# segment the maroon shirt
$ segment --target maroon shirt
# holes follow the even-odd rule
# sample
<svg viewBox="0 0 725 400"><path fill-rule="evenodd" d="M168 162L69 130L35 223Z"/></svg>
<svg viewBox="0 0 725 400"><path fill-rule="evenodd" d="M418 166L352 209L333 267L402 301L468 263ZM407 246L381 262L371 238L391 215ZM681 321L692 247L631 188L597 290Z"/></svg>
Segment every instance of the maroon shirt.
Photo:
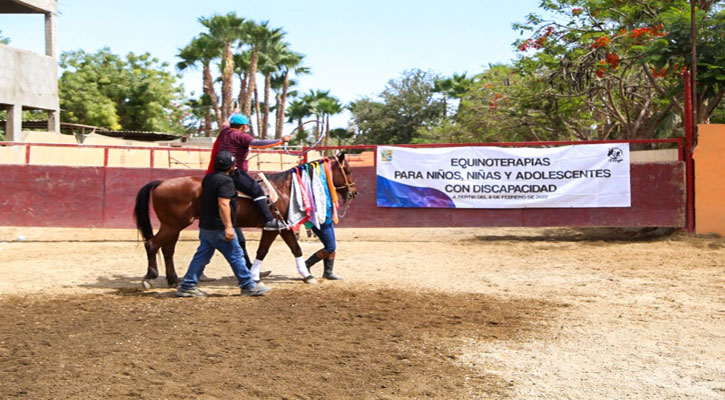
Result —
<svg viewBox="0 0 725 400"><path fill-rule="evenodd" d="M235 155L236 160L235 164L237 168L244 171L248 171L248 164L247 157L249 153L249 146L254 139L251 135L229 127L223 127L216 140L218 144L217 146L217 152L228 151Z"/></svg>
<svg viewBox="0 0 725 400"><path fill-rule="evenodd" d="M236 158L235 164L238 169L248 172L248 164L247 157L249 153L249 147L261 148L272 147L283 143L281 139L262 140L253 138L250 134L241 132L240 130L234 129L228 126L224 126L221 130L214 145L209 165L207 170L207 174L214 172L214 160L217 153L225 150L231 152Z"/></svg>

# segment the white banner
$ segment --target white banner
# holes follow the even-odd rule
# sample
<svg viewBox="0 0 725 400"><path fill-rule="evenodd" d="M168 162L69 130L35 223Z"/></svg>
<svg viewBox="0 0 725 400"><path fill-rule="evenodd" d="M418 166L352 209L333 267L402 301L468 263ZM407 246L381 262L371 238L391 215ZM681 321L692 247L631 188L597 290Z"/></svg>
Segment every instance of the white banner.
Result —
<svg viewBox="0 0 725 400"><path fill-rule="evenodd" d="M477 208L518 208L631 207L629 143L610 144L586 144L547 148L460 147L438 148L412 148L379 146L377 153L377 206L382 207Z"/></svg>

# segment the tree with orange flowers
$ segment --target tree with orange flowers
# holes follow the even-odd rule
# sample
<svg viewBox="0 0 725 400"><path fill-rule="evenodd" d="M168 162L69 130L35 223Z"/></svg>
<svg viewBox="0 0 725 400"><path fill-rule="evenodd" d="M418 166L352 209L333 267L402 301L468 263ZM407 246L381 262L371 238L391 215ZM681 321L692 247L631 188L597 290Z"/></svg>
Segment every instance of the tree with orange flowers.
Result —
<svg viewBox="0 0 725 400"><path fill-rule="evenodd" d="M531 13L525 22L514 26L528 36L515 44L522 54L514 66L522 76L545 83L546 90L538 92L537 97L569 102L577 98L593 123L588 126L577 122L580 114L572 113L565 126L584 130L575 132L565 129L559 133L561 137L582 137L601 139L651 138L679 134L676 128L681 124L683 90L680 74L690 63L690 8L687 0L544 0L541 5L546 18ZM725 13L722 0L700 0L696 16L698 27L698 108L699 122L704 122L720 108L725 91Z"/></svg>

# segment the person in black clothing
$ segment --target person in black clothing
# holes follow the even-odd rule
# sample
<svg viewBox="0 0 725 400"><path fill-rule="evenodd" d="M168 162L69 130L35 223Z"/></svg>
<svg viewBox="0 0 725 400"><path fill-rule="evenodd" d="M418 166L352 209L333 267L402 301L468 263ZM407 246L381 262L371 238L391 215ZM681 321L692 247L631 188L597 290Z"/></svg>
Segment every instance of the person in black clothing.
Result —
<svg viewBox="0 0 725 400"><path fill-rule="evenodd" d="M220 151L216 156L214 163L214 172L207 175L202 182L201 207L199 221L199 235L200 243L181 284L176 293L177 297L199 297L207 295L197 287L199 278L216 250L220 251L229 263L241 289L242 296L263 296L271 289L261 284L257 284L253 279L244 259L244 253L238 241L234 226L236 217L236 192L233 180L229 175L234 169L235 159L232 153L225 151Z"/></svg>

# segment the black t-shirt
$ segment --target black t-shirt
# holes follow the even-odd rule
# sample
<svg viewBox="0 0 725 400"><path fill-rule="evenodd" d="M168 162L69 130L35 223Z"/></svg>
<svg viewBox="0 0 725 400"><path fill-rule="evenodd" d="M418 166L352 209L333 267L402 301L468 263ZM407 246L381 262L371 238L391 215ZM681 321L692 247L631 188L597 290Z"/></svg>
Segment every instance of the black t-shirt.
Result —
<svg viewBox="0 0 725 400"><path fill-rule="evenodd" d="M201 206L199 227L204 229L219 230L224 229L224 225L219 214L218 198L223 198L230 199L231 216L232 224L235 225L236 215L236 191L232 178L221 172L215 172L206 175L202 182Z"/></svg>

